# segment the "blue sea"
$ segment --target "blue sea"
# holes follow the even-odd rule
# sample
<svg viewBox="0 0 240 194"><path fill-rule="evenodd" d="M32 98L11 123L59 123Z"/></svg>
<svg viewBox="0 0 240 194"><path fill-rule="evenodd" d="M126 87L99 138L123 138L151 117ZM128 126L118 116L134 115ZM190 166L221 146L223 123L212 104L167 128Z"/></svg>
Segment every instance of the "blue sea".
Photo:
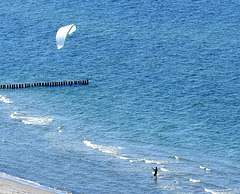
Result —
<svg viewBox="0 0 240 194"><path fill-rule="evenodd" d="M13 0L0 2L0 84L10 84L80 80L89 80L89 85L83 85L52 87L36 87L17 89L0 89L0 174L18 178L59 190L75 193L202 193L240 193L240 6L240 0L171 0L141 0L137 1L121 0L58 0ZM77 30L67 38L65 46L59 51L56 46L56 34L59 28L71 24L76 24ZM159 167L157 180L153 179L152 168Z"/></svg>

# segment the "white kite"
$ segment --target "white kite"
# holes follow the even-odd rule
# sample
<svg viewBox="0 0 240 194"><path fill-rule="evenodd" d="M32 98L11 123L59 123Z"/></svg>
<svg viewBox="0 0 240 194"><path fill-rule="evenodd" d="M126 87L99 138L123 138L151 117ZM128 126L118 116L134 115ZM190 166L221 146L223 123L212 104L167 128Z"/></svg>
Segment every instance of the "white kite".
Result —
<svg viewBox="0 0 240 194"><path fill-rule="evenodd" d="M73 32L77 31L75 30L77 29L75 24L72 24L64 27L62 27L57 31L56 38L57 49L59 50L59 49L63 48L63 47L65 44L66 39L69 34L70 36Z"/></svg>

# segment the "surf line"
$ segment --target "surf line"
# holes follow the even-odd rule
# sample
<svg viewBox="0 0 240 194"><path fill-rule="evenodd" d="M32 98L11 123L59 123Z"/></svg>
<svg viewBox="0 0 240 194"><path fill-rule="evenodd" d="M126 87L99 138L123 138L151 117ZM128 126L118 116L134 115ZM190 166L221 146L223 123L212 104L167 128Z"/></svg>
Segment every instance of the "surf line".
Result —
<svg viewBox="0 0 240 194"><path fill-rule="evenodd" d="M43 82L33 83L17 84L8 84L0 85L0 89L16 89L23 88L38 87L42 87L46 86L51 87L59 86L63 86L80 85L87 85L89 84L89 80L87 79L88 80L78 81L69 81L53 82Z"/></svg>

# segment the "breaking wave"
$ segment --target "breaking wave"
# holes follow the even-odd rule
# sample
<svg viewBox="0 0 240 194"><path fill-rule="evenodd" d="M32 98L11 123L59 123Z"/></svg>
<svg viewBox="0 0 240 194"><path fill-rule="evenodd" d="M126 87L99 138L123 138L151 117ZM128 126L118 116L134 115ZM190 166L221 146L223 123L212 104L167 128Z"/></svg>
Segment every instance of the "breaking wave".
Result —
<svg viewBox="0 0 240 194"><path fill-rule="evenodd" d="M143 159L130 159L128 160L132 163L137 162L144 162L148 164L160 164L158 165L162 164L165 164L170 162L168 161L155 160Z"/></svg>
<svg viewBox="0 0 240 194"><path fill-rule="evenodd" d="M135 159L121 155L121 150L124 148L120 147L109 146L94 144L90 141L85 139L83 142L85 145L94 149L96 149L104 153L111 154L111 156L115 157L122 160L127 160L131 163L143 162L147 164L159 164L159 165L163 164L170 163L169 161L153 160L145 159Z"/></svg>
<svg viewBox="0 0 240 194"><path fill-rule="evenodd" d="M93 144L91 141L85 140L82 142L89 147L94 148L92 149L97 149L102 152L104 153L113 154L115 155L119 153L122 148L120 147L108 146Z"/></svg>
<svg viewBox="0 0 240 194"><path fill-rule="evenodd" d="M30 115L28 113L24 112L16 112L18 111L15 112L11 114L11 118L15 119L20 120L23 122L21 123L32 125L50 125L53 119L45 116L46 117L42 117Z"/></svg>
<svg viewBox="0 0 240 194"><path fill-rule="evenodd" d="M204 190L206 193L219 194L234 194L238 192L233 191L235 190L227 189L217 190L204 188Z"/></svg>
<svg viewBox="0 0 240 194"><path fill-rule="evenodd" d="M211 169L206 167L200 166L200 170L201 169L208 171L211 171Z"/></svg>
<svg viewBox="0 0 240 194"><path fill-rule="evenodd" d="M199 183L203 181L199 180L190 178L189 181L195 183Z"/></svg>
<svg viewBox="0 0 240 194"><path fill-rule="evenodd" d="M13 103L14 103L14 102L4 96L0 95L0 101L1 101L8 104Z"/></svg>

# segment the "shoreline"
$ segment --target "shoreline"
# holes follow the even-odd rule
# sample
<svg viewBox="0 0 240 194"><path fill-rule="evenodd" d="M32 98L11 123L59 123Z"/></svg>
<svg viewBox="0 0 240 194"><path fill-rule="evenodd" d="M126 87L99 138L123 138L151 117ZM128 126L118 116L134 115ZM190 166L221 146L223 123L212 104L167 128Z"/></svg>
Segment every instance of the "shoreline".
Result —
<svg viewBox="0 0 240 194"><path fill-rule="evenodd" d="M53 193L61 194L65 194L69 192L57 190L53 188L43 186L38 183L28 180L23 179L9 175L4 173L0 173L0 193L5 194L11 194L15 193L22 194L55 194Z"/></svg>

